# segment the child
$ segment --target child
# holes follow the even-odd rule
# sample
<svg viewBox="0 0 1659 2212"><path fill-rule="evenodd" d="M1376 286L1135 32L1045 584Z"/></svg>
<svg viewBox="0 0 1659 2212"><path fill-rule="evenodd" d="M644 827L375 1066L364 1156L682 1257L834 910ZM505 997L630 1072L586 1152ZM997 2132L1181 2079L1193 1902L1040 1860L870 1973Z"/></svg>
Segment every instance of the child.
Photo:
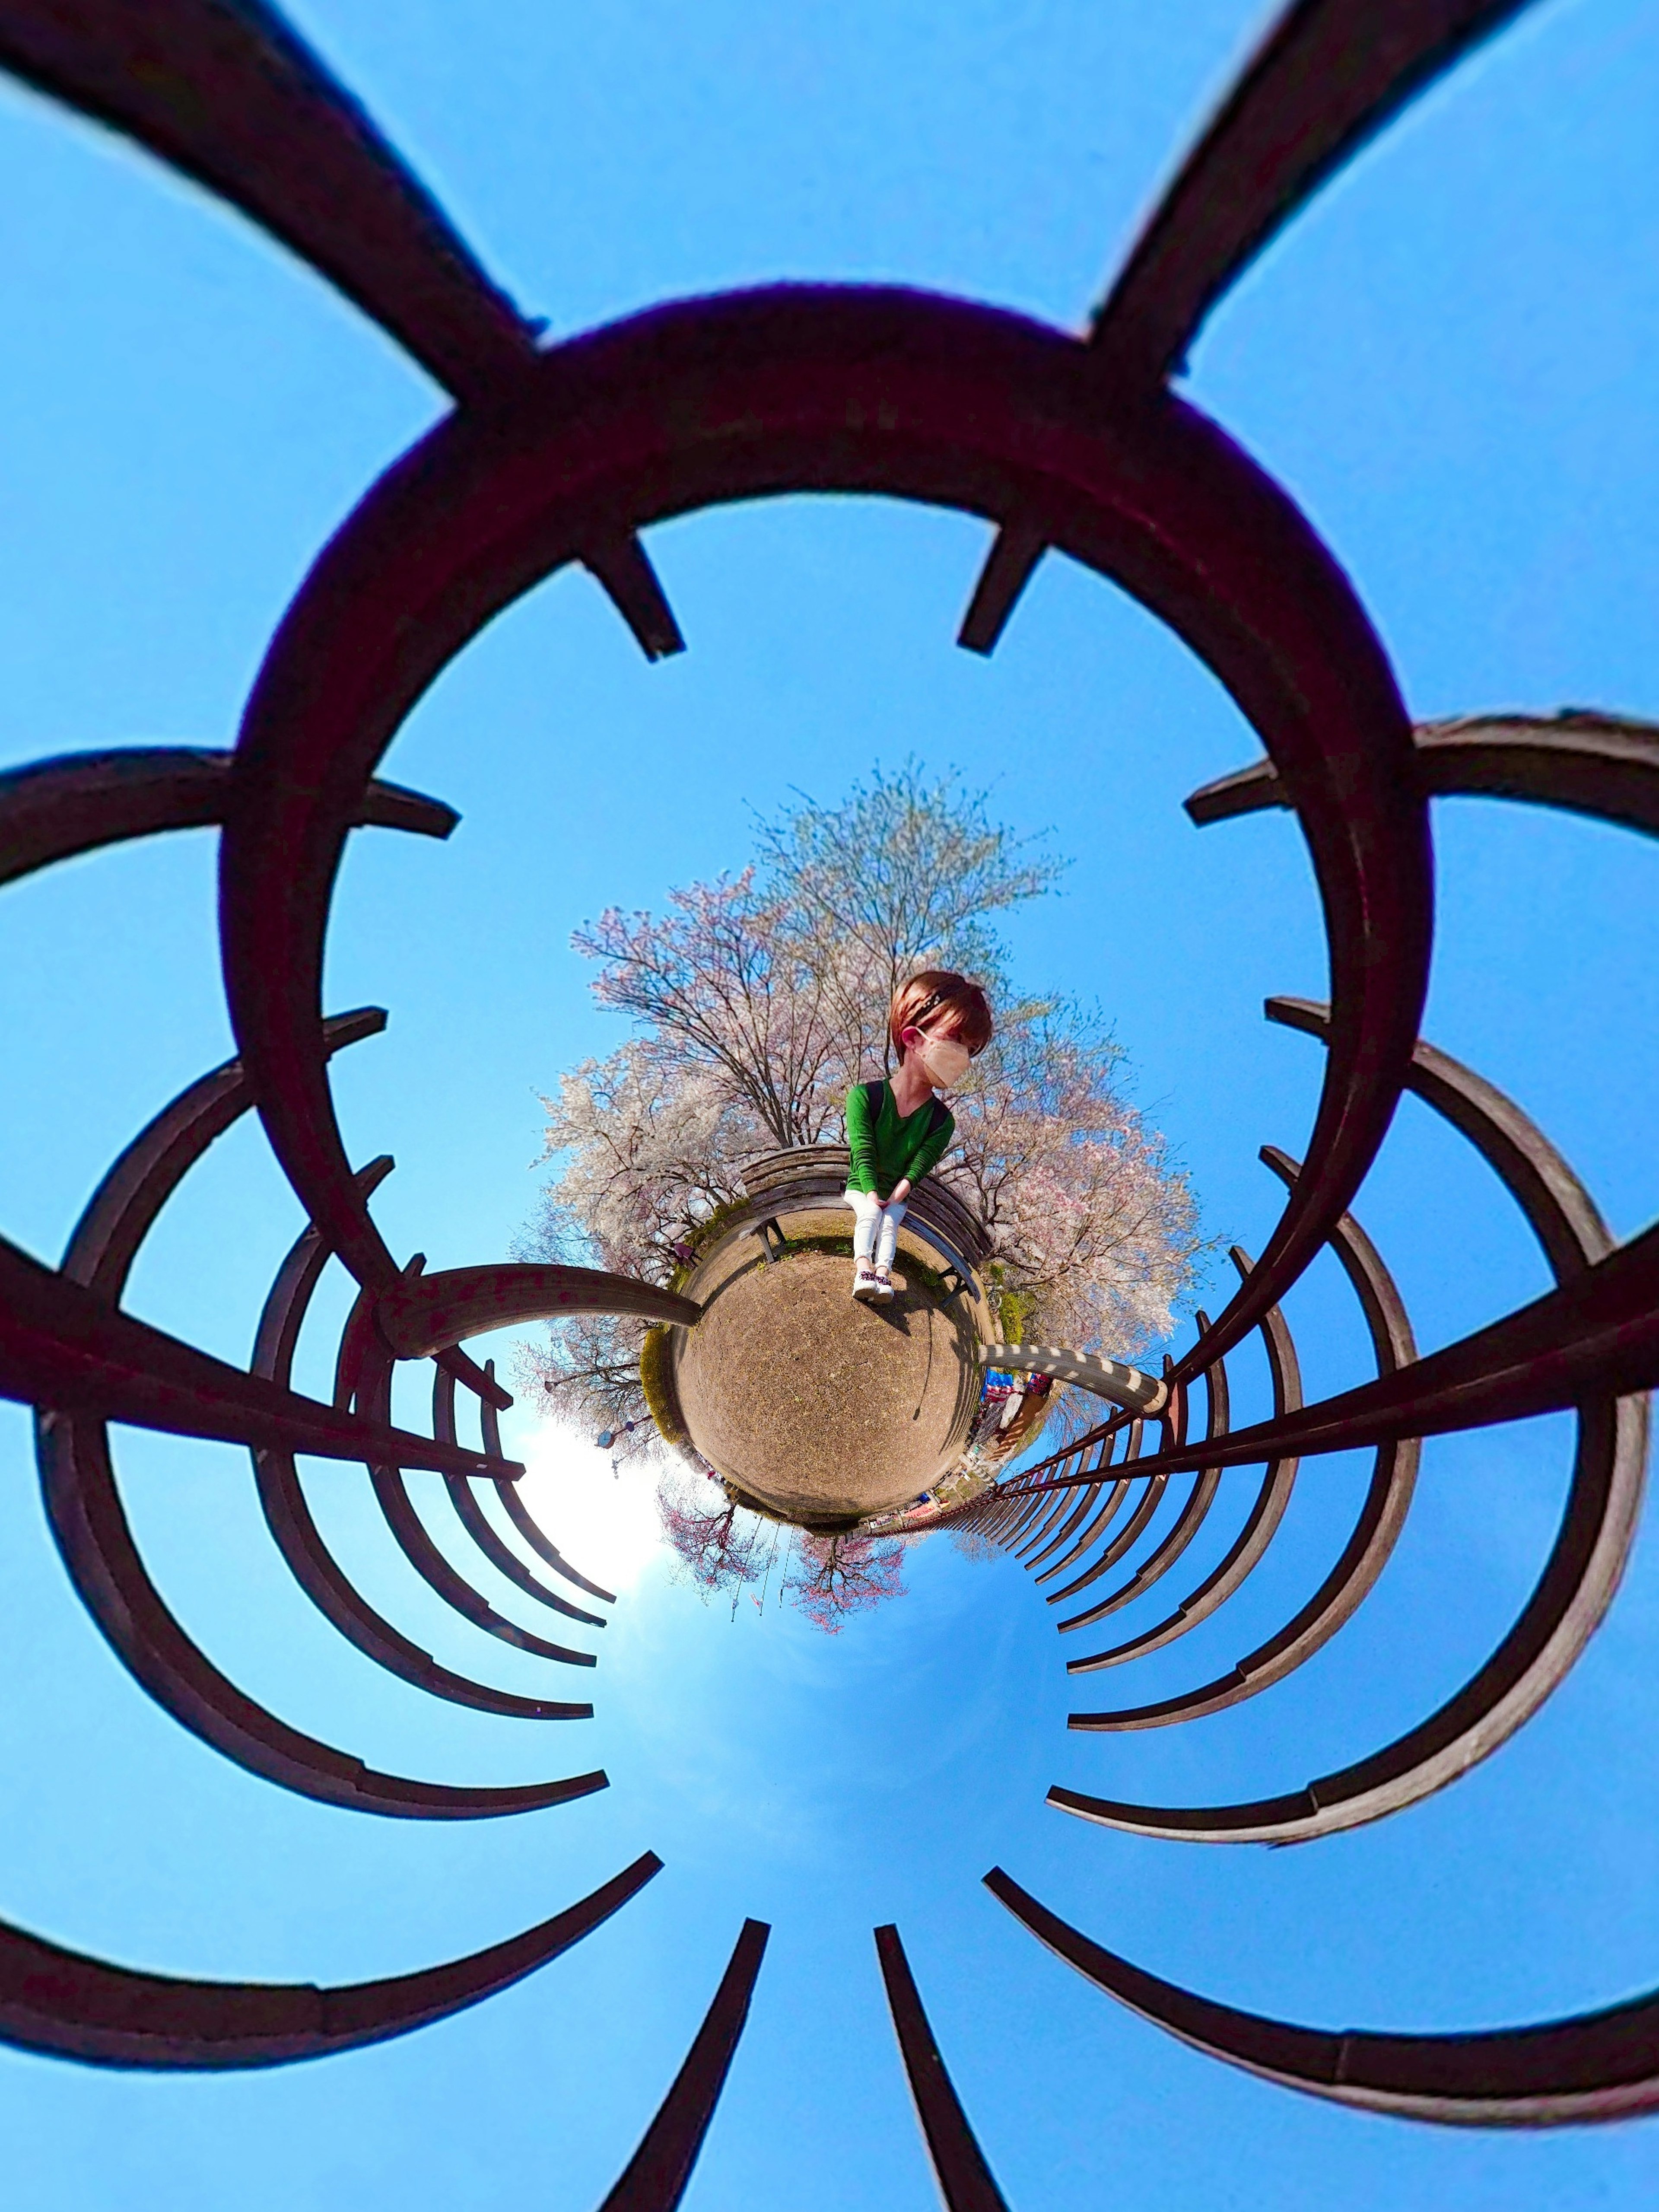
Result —
<svg viewBox="0 0 1659 2212"><path fill-rule="evenodd" d="M981 988L952 971L925 970L899 987L890 1008L889 1035L901 1060L892 1079L854 1085L847 1097L846 1122L851 1163L845 1199L855 1213L854 1297L883 1303L892 1298L891 1267L898 1229L910 1191L939 1163L954 1133L954 1118L934 1093L959 1085L971 1059L990 1041L994 1024L986 996Z"/></svg>

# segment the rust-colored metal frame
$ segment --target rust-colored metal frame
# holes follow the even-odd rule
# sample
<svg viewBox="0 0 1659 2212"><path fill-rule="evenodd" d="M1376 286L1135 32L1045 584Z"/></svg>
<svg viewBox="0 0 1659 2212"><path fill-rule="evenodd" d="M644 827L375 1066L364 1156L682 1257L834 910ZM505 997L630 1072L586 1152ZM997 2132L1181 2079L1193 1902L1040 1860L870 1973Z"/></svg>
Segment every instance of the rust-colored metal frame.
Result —
<svg viewBox="0 0 1659 2212"><path fill-rule="evenodd" d="M1137 596L1205 660L1258 732L1267 758L1188 802L1200 823L1274 804L1291 810L1307 842L1330 946L1330 1006L1271 1006L1327 1046L1322 1091L1305 1160L1264 1152L1288 1194L1259 1261L1164 1376L1158 1446L1122 1412L959 1516L1024 1554L1057 1605L1095 1586L1147 1533L1171 1477L1195 1479L1173 1525L1121 1584L1060 1626L1096 1622L1149 1591L1196 1538L1230 1467L1268 1470L1233 1550L1163 1625L1071 1668L1113 1668L1167 1644L1219 1606L1264 1555L1300 1458L1364 1447L1376 1459L1355 1529L1321 1591L1226 1678L1162 1705L1073 1717L1085 1730L1168 1724L1252 1696L1310 1656L1355 1610L1399 1536L1422 1437L1571 1407L1579 1449L1561 1534L1534 1598L1486 1668L1437 1716L1362 1766L1260 1806L1163 1810L1054 1793L1093 1820L1182 1838L1301 1840L1416 1802L1500 1742L1562 1679L1611 1596L1633 1528L1646 1462L1646 1392L1659 1381L1659 1229L1615 1248L1572 1173L1515 1106L1419 1039L1432 930L1430 801L1469 791L1571 808L1650 835L1659 831L1659 744L1651 727L1609 716L1467 718L1414 731L1359 597L1299 509L1170 382L1215 303L1316 188L1425 85L1519 11L1519 0L1296 0L1273 25L1155 211L1084 338L972 303L892 289L792 286L667 307L548 349L352 98L264 0L3 0L0 64L228 198L378 321L459 403L365 497L317 561L270 645L232 755L172 746L57 758L0 778L0 885L57 860L169 828L219 827L223 978L239 1056L174 1103L111 1170L56 1271L0 1241L0 1393L34 1406L49 1513L76 1586L125 1663L185 1725L264 1778L365 1810L434 1813L434 1787L374 1776L242 1698L172 1621L126 1531L106 1446L111 1420L246 1444L277 1547L310 1599L364 1656L441 1697L514 1717L578 1718L590 1709L499 1693L438 1666L364 1602L325 1550L306 1505L296 1455L364 1465L394 1537L427 1581L478 1628L552 1661L592 1662L501 1620L431 1540L404 1483L406 1468L439 1472L477 1551L524 1595L592 1627L602 1619L549 1589L496 1529L470 1485L487 1480L533 1555L603 1603L517 1498L495 1424L508 1395L462 1347L469 1334L546 1314L606 1310L693 1327L696 1308L657 1286L578 1270L398 1263L368 1209L385 1164L353 1170L333 1113L319 990L331 895L346 836L366 823L447 836L455 816L374 774L409 709L485 622L562 564L586 568L652 659L684 642L639 535L652 523L724 501L805 490L883 493L972 513L994 531L961 641L991 651L1044 551L1057 549ZM1422 2118L1541 2123L1655 2108L1655 2000L1500 2037L1333 2039L1225 2011L1115 1960L995 1874L995 1893L1064 1958L1175 2033L1297 2087ZM582 1935L656 1871L649 1856L570 1912L469 1961L348 1992L161 1982L0 1930L0 2036L99 2063L264 2064L396 2033L489 1993ZM1419 1360L1397 1293L1351 1206L1407 1087L1463 1130L1510 1188L1546 1248L1555 1289L1482 1331ZM308 1224L273 1284L248 1370L211 1358L119 1310L142 1235L198 1150L252 1103ZM765 1931L750 1922L683 2075L612 2202L677 2202L745 2016ZM938 2057L896 1930L877 1936L900 2043L947 2203L1000 2203ZM1371 1334L1375 1379L1304 1407L1280 1301L1323 1249L1346 1269ZM291 1389L294 1352L318 1277L337 1258L359 1285L327 1407ZM1231 1431L1224 1360L1260 1330L1275 1382L1272 1417ZM391 1425L395 1361L436 1362L433 1436ZM455 1440L455 1383L478 1398L482 1451ZM453 1791L448 1813L515 1810L517 1793ZM1186 1393L1206 1376L1207 1434L1187 1443Z"/></svg>

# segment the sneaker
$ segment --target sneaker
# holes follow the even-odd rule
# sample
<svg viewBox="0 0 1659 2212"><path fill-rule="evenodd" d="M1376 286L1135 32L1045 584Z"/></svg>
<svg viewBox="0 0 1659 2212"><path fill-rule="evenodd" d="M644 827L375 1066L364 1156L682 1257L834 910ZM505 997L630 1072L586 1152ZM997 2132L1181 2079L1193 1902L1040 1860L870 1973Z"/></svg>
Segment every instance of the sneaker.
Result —
<svg viewBox="0 0 1659 2212"><path fill-rule="evenodd" d="M882 1295L878 1279L874 1270L866 1261L856 1263L852 1293L854 1298L868 1301L878 1298Z"/></svg>
<svg viewBox="0 0 1659 2212"><path fill-rule="evenodd" d="M873 1296L877 1302L890 1302L894 1295L894 1288L890 1268L878 1267L873 1272L873 1279L876 1286Z"/></svg>

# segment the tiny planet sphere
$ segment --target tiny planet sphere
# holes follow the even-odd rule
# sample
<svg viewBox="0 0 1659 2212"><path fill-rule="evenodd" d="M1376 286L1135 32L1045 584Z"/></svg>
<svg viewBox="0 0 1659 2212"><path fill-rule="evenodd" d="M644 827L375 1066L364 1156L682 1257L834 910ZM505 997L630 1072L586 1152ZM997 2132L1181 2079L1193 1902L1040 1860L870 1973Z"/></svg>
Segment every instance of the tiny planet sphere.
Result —
<svg viewBox="0 0 1659 2212"><path fill-rule="evenodd" d="M868 1515L906 1506L946 1474L963 1451L979 1394L979 1336L968 1300L949 1300L932 1286L901 1233L896 1297L883 1308L871 1308L849 1296L850 1255L805 1241L844 1234L844 1211L798 1209L790 1218L801 1239L769 1264L753 1234L741 1226L706 1254L684 1288L704 1307L696 1328L673 1331L672 1387L691 1447L755 1508L806 1528L850 1527Z"/></svg>

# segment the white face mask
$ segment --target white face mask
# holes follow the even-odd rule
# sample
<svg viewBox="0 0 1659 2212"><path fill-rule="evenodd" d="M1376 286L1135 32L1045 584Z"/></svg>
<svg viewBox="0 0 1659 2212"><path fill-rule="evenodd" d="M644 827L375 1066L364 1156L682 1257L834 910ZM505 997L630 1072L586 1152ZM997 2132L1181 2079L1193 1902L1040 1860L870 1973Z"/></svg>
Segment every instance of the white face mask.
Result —
<svg viewBox="0 0 1659 2212"><path fill-rule="evenodd" d="M925 1038L919 1049L923 1064L938 1087L948 1089L957 1085L967 1071L972 1056L969 1048L953 1038Z"/></svg>

